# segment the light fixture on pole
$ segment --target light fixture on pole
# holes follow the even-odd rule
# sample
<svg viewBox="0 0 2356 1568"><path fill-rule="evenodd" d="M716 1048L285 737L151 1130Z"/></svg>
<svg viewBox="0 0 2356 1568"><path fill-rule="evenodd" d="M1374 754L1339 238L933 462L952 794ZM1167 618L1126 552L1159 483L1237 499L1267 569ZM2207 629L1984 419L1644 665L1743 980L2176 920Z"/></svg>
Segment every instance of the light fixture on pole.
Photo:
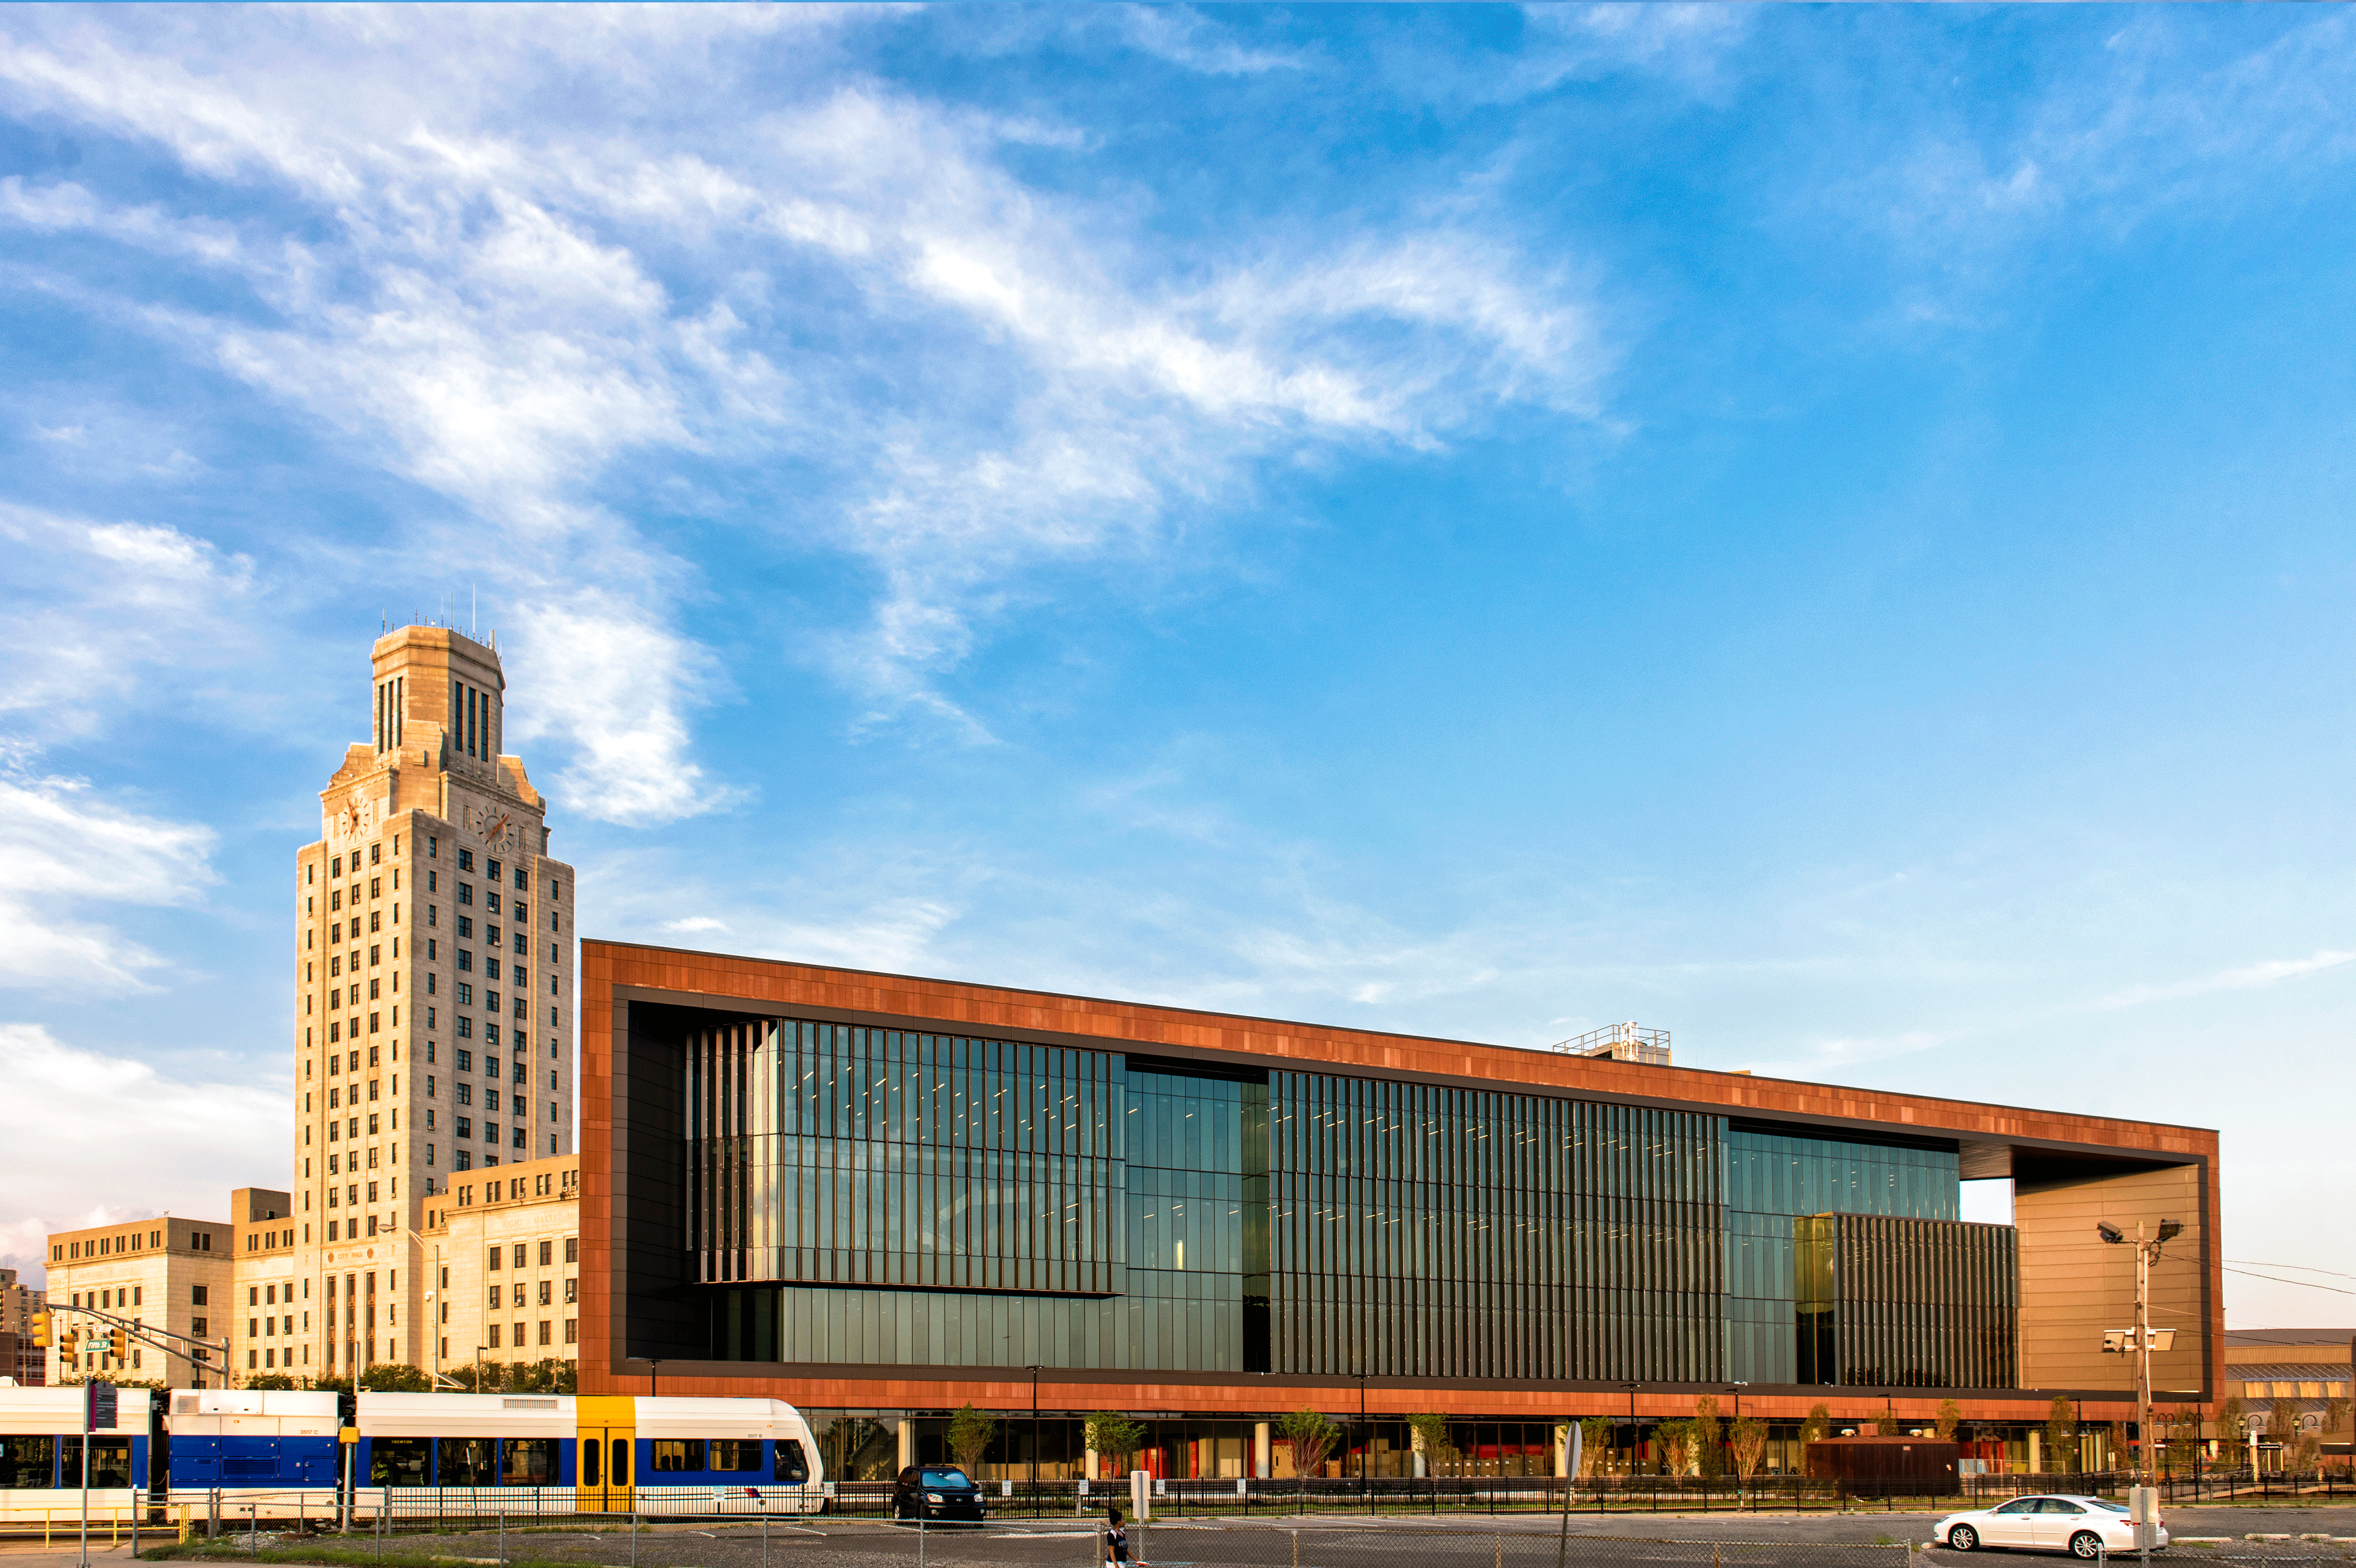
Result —
<svg viewBox="0 0 2356 1568"><path fill-rule="evenodd" d="M2149 1271L2164 1245L2182 1233L2181 1223L2165 1219L2159 1221L2155 1237L2146 1239L2143 1223L2138 1221L2134 1243L2136 1256L2136 1314L2132 1348L2137 1357L2136 1478L2138 1495L2132 1502L2139 1545L2148 1550L2151 1532L2147 1527L2147 1517L2156 1517L2156 1507L2148 1493L2154 1480L2151 1461L2151 1382L2150 1361L2153 1336L2149 1322ZM2105 1244L2126 1244L2128 1239L2121 1229L2105 1221L2097 1221L2097 1233Z"/></svg>

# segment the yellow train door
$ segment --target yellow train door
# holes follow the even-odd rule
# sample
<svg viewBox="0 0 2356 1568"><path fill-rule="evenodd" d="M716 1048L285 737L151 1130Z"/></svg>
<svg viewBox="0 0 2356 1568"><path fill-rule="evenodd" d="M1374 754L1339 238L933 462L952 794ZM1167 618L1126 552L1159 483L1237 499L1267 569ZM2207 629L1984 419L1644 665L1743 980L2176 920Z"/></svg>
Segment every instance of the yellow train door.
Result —
<svg viewBox="0 0 2356 1568"><path fill-rule="evenodd" d="M628 1396L582 1396L575 1400L577 1425L576 1478L577 1506L584 1512L631 1512L635 1477L633 1474L635 1398Z"/></svg>

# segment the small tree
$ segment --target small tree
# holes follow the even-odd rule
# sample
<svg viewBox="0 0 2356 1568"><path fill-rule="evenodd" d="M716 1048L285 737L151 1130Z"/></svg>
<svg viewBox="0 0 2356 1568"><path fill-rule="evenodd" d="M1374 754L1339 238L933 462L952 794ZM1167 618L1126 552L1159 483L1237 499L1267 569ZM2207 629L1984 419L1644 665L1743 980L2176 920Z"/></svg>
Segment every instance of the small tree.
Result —
<svg viewBox="0 0 2356 1568"><path fill-rule="evenodd" d="M1600 1472L1613 1435L1612 1424L1609 1417L1595 1416L1585 1419L1580 1423L1582 1439L1580 1464L1581 1478L1591 1478Z"/></svg>
<svg viewBox="0 0 2356 1568"><path fill-rule="evenodd" d="M1318 1473L1339 1438L1339 1428L1327 1416L1305 1406L1283 1417L1278 1424L1279 1430L1290 1445L1297 1475L1305 1479Z"/></svg>
<svg viewBox="0 0 2356 1568"><path fill-rule="evenodd" d="M1102 1456L1124 1462L1135 1452L1143 1435L1142 1425L1115 1412L1098 1412L1088 1417L1086 1425L1087 1447ZM1126 1468L1126 1464L1116 1464L1116 1473Z"/></svg>
<svg viewBox="0 0 2356 1568"><path fill-rule="evenodd" d="M2048 1473L2060 1473L2064 1467L2072 1472L2078 1468L2078 1419L2073 1403L2067 1396L2056 1395L2051 1402L2043 1432L2047 1452L2044 1467Z"/></svg>
<svg viewBox="0 0 2356 1568"><path fill-rule="evenodd" d="M2216 1422L2218 1436L2223 1445L2237 1445L2245 1443L2248 1432L2247 1407L2240 1395L2228 1397L2220 1406Z"/></svg>
<svg viewBox="0 0 2356 1568"><path fill-rule="evenodd" d="M980 1410L969 1401L951 1416L947 1434L949 1449L961 1468L970 1475L976 1474L996 1434L998 1422L995 1417Z"/></svg>
<svg viewBox="0 0 2356 1568"><path fill-rule="evenodd" d="M1768 1424L1755 1416L1746 1415L1735 1419L1731 1427L1730 1445L1739 1478L1746 1483L1754 1478L1762 1462L1768 1437Z"/></svg>
<svg viewBox="0 0 2356 1568"><path fill-rule="evenodd" d="M1882 1435L1900 1435L1905 1433L1905 1424L1894 1415L1894 1407L1886 1407L1884 1412L1873 1418L1876 1431Z"/></svg>
<svg viewBox="0 0 2356 1568"><path fill-rule="evenodd" d="M1821 1401L1811 1407L1802 1424L1801 1436L1804 1443L1825 1440L1830 1434L1832 1423L1827 1405Z"/></svg>
<svg viewBox="0 0 2356 1568"><path fill-rule="evenodd" d="M295 1379L289 1374L275 1372L262 1372L248 1376L241 1386L250 1391L294 1391L299 1386Z"/></svg>
<svg viewBox="0 0 2356 1568"><path fill-rule="evenodd" d="M359 1384L360 1389L371 1392L430 1392L430 1381L424 1372L412 1365L393 1363L369 1365L359 1374Z"/></svg>
<svg viewBox="0 0 2356 1568"><path fill-rule="evenodd" d="M2295 1398L2279 1396L2273 1400L2269 1415L2269 1435L2281 1445L2280 1461L2286 1469L2292 1468L2301 1425L2299 1405Z"/></svg>
<svg viewBox="0 0 2356 1568"><path fill-rule="evenodd" d="M2336 1397L2328 1400L2325 1414L2325 1428L2329 1431L2338 1431L2347 1424L2351 1412L2351 1401L2343 1397Z"/></svg>
<svg viewBox="0 0 2356 1568"><path fill-rule="evenodd" d="M1424 1413L1408 1416L1408 1424L1425 1456L1429 1474L1440 1475L1441 1464L1454 1455L1449 1416L1437 1413Z"/></svg>
<svg viewBox="0 0 2356 1568"><path fill-rule="evenodd" d="M1659 1424L1655 1430L1655 1440L1659 1446L1665 1474L1674 1477L1683 1477L1691 1460L1696 1442L1695 1424L1687 1420L1668 1420Z"/></svg>
<svg viewBox="0 0 2356 1568"><path fill-rule="evenodd" d="M1962 1410L1955 1400L1949 1398L1942 1401L1937 1408L1934 1429L1941 1441L1955 1441L1962 1419Z"/></svg>
<svg viewBox="0 0 2356 1568"><path fill-rule="evenodd" d="M1697 1398L1691 1433L1694 1461L1700 1474L1706 1477L1716 1477L1722 1470L1722 1426L1718 1398L1706 1394Z"/></svg>

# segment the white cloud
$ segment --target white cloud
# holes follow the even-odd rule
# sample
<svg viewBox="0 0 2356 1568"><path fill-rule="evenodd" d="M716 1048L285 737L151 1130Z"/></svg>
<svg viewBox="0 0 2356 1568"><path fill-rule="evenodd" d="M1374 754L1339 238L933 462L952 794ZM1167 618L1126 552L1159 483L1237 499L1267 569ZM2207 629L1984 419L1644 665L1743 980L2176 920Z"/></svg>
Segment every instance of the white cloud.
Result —
<svg viewBox="0 0 2356 1568"><path fill-rule="evenodd" d="M123 988L145 988L142 976L161 967L165 961L139 944L74 912L90 905L168 906L191 904L212 879L208 860L215 839L209 829L135 813L98 800L81 780L25 775L12 768L0 768L0 986L53 989L104 985Z"/></svg>
<svg viewBox="0 0 2356 1568"><path fill-rule="evenodd" d="M1580 286L1464 215L1366 229L1318 254L1298 254L1282 230L1229 235L1178 269L1141 237L1133 204L1056 194L1017 178L999 155L1008 142L1087 158L1090 144L1064 127L990 118L810 69L847 26L880 24L867 12L760 16L599 13L562 37L498 13L29 14L0 19L0 75L31 109L164 145L201 176L275 192L292 210L247 202L236 230L21 177L0 190L0 221L48 231L68 226L238 269L271 309L232 317L143 306L140 320L333 428L376 463L459 500L484 529L473 550L496 565L509 624L574 629L587 601L561 585L588 580L614 625L597 699L544 711L540 732L577 749L552 794L609 821L656 822L728 805L733 792L698 773L690 730L707 656L680 623L689 574L602 492L608 471L648 451L717 472L792 466L798 480L764 527L864 557L880 583L873 624L834 645L833 667L884 714L928 710L985 735L937 686L1044 568L1162 549L1175 517L1247 492L1257 463L1339 443L1430 446L1510 401L1588 419L1607 361ZM1183 8L1113 10L1087 24L1195 69L1242 74L1292 67ZM697 129L669 113L681 91L705 106Z"/></svg>
<svg viewBox="0 0 2356 1568"><path fill-rule="evenodd" d="M91 733L105 712L102 699L120 699L158 669L171 670L177 681L240 656L253 645L239 613L252 591L252 563L171 528L129 522L102 523L0 503L0 582L11 603L0 622L0 719L26 740Z"/></svg>
<svg viewBox="0 0 2356 1568"><path fill-rule="evenodd" d="M41 1237L53 1231L170 1211L183 1216L226 1218L229 1189L241 1185L277 1186L291 1143L291 1110L280 1087L176 1082L139 1061L61 1042L38 1024L0 1023L0 1079L8 1084L10 1105L9 1179L0 1189L0 1261L28 1271L27 1284L37 1282L46 1266Z"/></svg>
<svg viewBox="0 0 2356 1568"><path fill-rule="evenodd" d="M1623 71L1645 71L1681 80L1690 86L1704 86L1714 77L1721 56L1747 35L1751 17L1745 7L1702 4L1540 4L1523 6L1525 38L1519 55L1510 67L1499 72L1491 90L1497 96L1515 98L1549 90L1567 80L1587 80Z"/></svg>
<svg viewBox="0 0 2356 1568"><path fill-rule="evenodd" d="M2131 987L2106 995L2093 1006L2104 1011L2217 993L2262 987L2337 968L2356 961L2356 952L2321 950L2306 958L2265 961L2173 983Z"/></svg>

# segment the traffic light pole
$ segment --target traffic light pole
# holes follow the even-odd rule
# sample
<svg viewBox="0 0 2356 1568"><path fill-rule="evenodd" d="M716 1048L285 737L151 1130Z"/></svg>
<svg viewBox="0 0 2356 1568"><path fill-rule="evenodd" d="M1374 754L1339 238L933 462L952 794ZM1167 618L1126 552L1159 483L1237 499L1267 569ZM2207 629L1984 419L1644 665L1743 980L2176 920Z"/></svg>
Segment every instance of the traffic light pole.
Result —
<svg viewBox="0 0 2356 1568"><path fill-rule="evenodd" d="M181 1346L203 1351L220 1350L223 1388L232 1385L231 1340L227 1335L218 1342L185 1335L91 1307L51 1305L47 1310L52 1320L58 1313L72 1313L93 1318L111 1326L109 1354L121 1362L131 1340L135 1339L147 1346L187 1360L194 1367L201 1364L201 1358ZM58 1349L69 1349L67 1342L60 1338Z"/></svg>

